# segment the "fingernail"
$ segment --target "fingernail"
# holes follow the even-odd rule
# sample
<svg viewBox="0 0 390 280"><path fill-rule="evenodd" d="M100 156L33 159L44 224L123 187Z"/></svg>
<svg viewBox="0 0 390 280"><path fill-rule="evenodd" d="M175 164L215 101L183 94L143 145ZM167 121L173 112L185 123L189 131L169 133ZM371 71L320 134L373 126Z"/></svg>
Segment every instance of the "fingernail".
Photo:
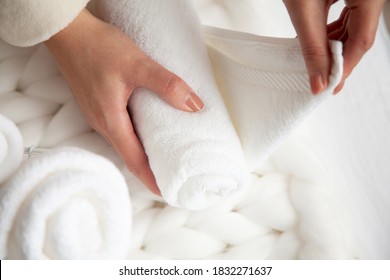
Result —
<svg viewBox="0 0 390 280"><path fill-rule="evenodd" d="M315 75L310 77L310 82L312 93L316 95L317 94L321 93L324 89L325 85L323 77L320 75Z"/></svg>
<svg viewBox="0 0 390 280"><path fill-rule="evenodd" d="M344 85L344 81L342 81L334 90L333 95L335 95L339 93L342 89Z"/></svg>
<svg viewBox="0 0 390 280"><path fill-rule="evenodd" d="M191 92L188 97L188 98L186 102L187 107L193 112L199 112L204 110L204 105L203 103L197 95Z"/></svg>
<svg viewBox="0 0 390 280"><path fill-rule="evenodd" d="M153 193L158 196L162 197L161 191L158 189L154 189L156 190L152 190Z"/></svg>

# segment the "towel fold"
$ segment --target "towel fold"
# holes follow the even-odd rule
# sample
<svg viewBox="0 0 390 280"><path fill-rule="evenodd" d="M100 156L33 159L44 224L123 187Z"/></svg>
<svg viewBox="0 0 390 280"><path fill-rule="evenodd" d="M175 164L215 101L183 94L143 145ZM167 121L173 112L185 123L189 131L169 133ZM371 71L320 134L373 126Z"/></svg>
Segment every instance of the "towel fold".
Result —
<svg viewBox="0 0 390 280"><path fill-rule="evenodd" d="M333 63L327 89L318 96L311 94L307 72L298 39L267 37L221 29L213 27L203 27L203 36L207 44L215 75L242 144L248 166L252 170L264 161L296 126L319 104L329 97L340 81L343 73L342 43L337 41L330 41L330 47L333 57Z"/></svg>
<svg viewBox="0 0 390 280"><path fill-rule="evenodd" d="M226 196L242 188L247 174L241 146L215 81L204 43L201 37L201 24L190 1L173 0L163 1L156 0L110 1L98 1L97 9L99 16L106 21L118 26L133 39L146 54L186 81L205 104L205 110L200 113L188 113L177 110L164 103L156 95L145 89L138 89L130 99L129 106L137 132L143 144L163 197L171 205L196 210L207 208Z"/></svg>
<svg viewBox="0 0 390 280"><path fill-rule="evenodd" d="M8 119L1 115L0 116L0 185L18 168L21 163L23 156L23 142L22 137L20 132L14 123Z"/></svg>
<svg viewBox="0 0 390 280"><path fill-rule="evenodd" d="M129 249L131 230L131 206L126 183L122 175L116 167L105 158L80 149L72 148L57 149L32 158L4 185L0 189L0 259L116 259L125 258Z"/></svg>

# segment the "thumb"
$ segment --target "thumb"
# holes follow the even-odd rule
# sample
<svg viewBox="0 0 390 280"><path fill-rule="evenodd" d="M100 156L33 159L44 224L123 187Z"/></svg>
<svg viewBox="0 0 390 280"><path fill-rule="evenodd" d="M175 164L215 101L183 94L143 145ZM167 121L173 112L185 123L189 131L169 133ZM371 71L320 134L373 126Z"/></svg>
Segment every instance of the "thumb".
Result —
<svg viewBox="0 0 390 280"><path fill-rule="evenodd" d="M159 64L151 59L147 57L143 69L140 74L139 81L140 85L153 91L158 94L161 99L177 109L189 112L198 112L204 110L204 105L202 101L182 79Z"/></svg>
<svg viewBox="0 0 390 280"><path fill-rule="evenodd" d="M310 80L311 89L314 94L317 94L321 92L327 87L330 68L330 59L326 26L327 20L326 5L327 5L326 1L287 0L283 0L285 4L297 33L301 46Z"/></svg>

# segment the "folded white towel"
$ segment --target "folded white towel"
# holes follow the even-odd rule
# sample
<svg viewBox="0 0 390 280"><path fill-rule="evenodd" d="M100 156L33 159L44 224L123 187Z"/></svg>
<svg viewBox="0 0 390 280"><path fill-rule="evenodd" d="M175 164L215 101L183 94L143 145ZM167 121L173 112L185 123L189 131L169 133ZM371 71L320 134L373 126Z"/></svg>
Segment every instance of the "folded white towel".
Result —
<svg viewBox="0 0 390 280"><path fill-rule="evenodd" d="M200 113L188 113L179 111L166 104L148 90L141 89L132 96L129 105L137 131L145 148L152 169L165 200L171 205L196 210L205 208L242 187L247 174L240 143L215 82L211 67L201 35L201 24L190 1L172 0L165 1L153 0L144 1L138 0L129 1L125 0L113 1L98 1L97 10L100 17L118 26L133 39L144 52L165 67L185 80L205 104L205 110Z"/></svg>
<svg viewBox="0 0 390 280"><path fill-rule="evenodd" d="M125 258L129 249L131 230L131 206L126 183L122 175L112 163L103 157L80 149L70 148L57 149L32 158L4 185L0 189L0 259L114 259Z"/></svg>
<svg viewBox="0 0 390 280"><path fill-rule="evenodd" d="M21 163L23 155L23 142L22 137L20 132L14 123L8 119L1 115L0 116L0 184L4 182L19 166Z"/></svg>
<svg viewBox="0 0 390 280"><path fill-rule="evenodd" d="M218 83L232 117L244 150L246 161L251 170L259 165L285 138L294 127L299 123L319 104L332 94L334 89L340 81L343 71L342 42L330 41L330 46L333 56L333 63L327 89L317 97L311 94L307 72L298 39L276 38L266 37L216 28L204 27L203 32L204 38L209 48L209 53Z"/></svg>

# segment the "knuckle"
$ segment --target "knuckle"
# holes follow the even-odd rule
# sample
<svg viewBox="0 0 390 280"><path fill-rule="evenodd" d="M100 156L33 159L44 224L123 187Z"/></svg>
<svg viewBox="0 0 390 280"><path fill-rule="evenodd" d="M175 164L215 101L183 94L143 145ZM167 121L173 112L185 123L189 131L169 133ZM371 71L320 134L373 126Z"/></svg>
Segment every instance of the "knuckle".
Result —
<svg viewBox="0 0 390 280"><path fill-rule="evenodd" d="M306 58L311 59L323 58L328 56L328 52L325 48L317 46L306 46L302 48L303 53Z"/></svg>
<svg viewBox="0 0 390 280"><path fill-rule="evenodd" d="M366 35L362 37L357 41L356 42L361 49L366 52L367 51L373 46L375 40L375 36L371 35Z"/></svg>
<svg viewBox="0 0 390 280"><path fill-rule="evenodd" d="M162 93L167 96L173 97L173 98L177 96L178 92L176 89L180 84L182 82L180 78L177 76L171 73L169 73L165 79L165 81L163 87L163 91Z"/></svg>

